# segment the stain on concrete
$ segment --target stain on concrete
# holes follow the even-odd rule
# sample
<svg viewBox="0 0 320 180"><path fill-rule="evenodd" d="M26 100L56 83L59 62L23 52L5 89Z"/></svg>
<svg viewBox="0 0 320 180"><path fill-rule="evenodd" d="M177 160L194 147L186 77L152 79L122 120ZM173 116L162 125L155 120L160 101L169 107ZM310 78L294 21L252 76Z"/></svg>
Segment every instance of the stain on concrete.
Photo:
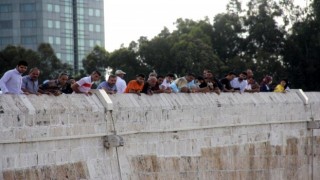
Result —
<svg viewBox="0 0 320 180"><path fill-rule="evenodd" d="M69 179L73 180L84 179L90 179L87 166L84 162L77 162L68 164L60 165L54 165L50 166L34 167L29 169L25 169L11 170L3 171L3 176L4 180L31 180L58 179L56 180L63 179Z"/></svg>
<svg viewBox="0 0 320 180"><path fill-rule="evenodd" d="M302 168L306 168L310 167L310 162L308 153L305 151L309 151L307 147L311 146L310 138L289 138L286 145L272 145L268 142L264 142L251 144L206 148L201 148L201 156L160 157L153 155L142 155L131 158L131 167L133 167L133 176L139 179L181 179L192 180L196 179L241 180L248 180L263 179L267 180L274 179L300 179L304 176L299 172ZM320 143L320 137L316 139Z"/></svg>

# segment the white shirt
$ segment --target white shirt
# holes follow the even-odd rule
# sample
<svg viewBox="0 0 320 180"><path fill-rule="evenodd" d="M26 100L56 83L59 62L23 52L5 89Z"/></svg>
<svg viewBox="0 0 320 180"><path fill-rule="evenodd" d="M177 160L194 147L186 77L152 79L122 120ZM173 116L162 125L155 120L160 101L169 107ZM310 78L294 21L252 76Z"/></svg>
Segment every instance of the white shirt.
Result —
<svg viewBox="0 0 320 180"><path fill-rule="evenodd" d="M91 76L87 76L89 77L84 77L78 81L76 82L79 86L79 91L84 93L85 92L89 92L93 83L91 80Z"/></svg>
<svg viewBox="0 0 320 180"><path fill-rule="evenodd" d="M160 84L160 89L165 89L170 88L171 82L168 82L167 79L164 79L161 85Z"/></svg>
<svg viewBox="0 0 320 180"><path fill-rule="evenodd" d="M22 82L22 78L21 74L16 68L11 70L10 70L5 73L0 80L0 87L2 91L3 94L8 93L8 92L14 94L23 94L23 92L21 89Z"/></svg>
<svg viewBox="0 0 320 180"><path fill-rule="evenodd" d="M238 79L238 77L237 77L233 79L230 83L233 88L239 88L241 93L244 92L245 89L247 85L247 81L246 80L242 80L241 83Z"/></svg>
<svg viewBox="0 0 320 180"><path fill-rule="evenodd" d="M126 84L125 79L124 81L121 77L117 76L116 85L117 89L117 93L120 94L124 93L125 90L127 85Z"/></svg>

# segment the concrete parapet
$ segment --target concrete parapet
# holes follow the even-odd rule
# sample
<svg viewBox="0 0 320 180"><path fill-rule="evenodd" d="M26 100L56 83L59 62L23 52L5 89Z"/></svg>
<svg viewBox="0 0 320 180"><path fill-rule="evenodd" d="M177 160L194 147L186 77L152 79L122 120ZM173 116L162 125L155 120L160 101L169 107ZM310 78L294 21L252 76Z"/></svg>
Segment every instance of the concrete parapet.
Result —
<svg viewBox="0 0 320 180"><path fill-rule="evenodd" d="M211 93L187 94L155 94L151 96L146 95L124 94L108 95L101 91L97 91L91 97L80 94L62 95L57 97L44 95L40 96L28 95L0 95L0 166L1 172L0 179L45 179L49 177L56 179L64 177L72 179L313 179L320 179L320 172L314 170L320 167L320 153L319 149L320 129L307 129L307 121L320 121L320 92L303 92L294 89L288 93L224 93L219 95ZM116 134L124 138L124 146L105 149L104 144L104 136Z"/></svg>

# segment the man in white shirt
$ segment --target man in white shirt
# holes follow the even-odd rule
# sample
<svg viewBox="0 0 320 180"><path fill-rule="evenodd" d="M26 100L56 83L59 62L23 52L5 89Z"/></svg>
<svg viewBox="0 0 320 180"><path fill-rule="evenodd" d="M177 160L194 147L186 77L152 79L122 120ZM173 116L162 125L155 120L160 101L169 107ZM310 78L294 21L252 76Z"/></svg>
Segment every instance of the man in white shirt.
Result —
<svg viewBox="0 0 320 180"><path fill-rule="evenodd" d="M22 82L22 74L26 72L27 70L28 63L25 61L19 61L16 67L16 68L13 69L8 71L4 74L0 80L0 87L2 91L3 94L21 94L25 93L21 90ZM27 92L24 94L28 94Z"/></svg>
<svg viewBox="0 0 320 180"><path fill-rule="evenodd" d="M124 79L123 78L126 73L125 72L121 70L117 70L115 73L115 74L117 77L116 84L117 90L117 94L121 94L124 93L125 89L126 89L127 85Z"/></svg>
<svg viewBox="0 0 320 180"><path fill-rule="evenodd" d="M245 80L247 75L247 73L246 72L242 72L238 75L240 76L235 78L230 82L231 86L235 89L233 90L239 90L241 94L242 93L243 93L247 85L247 81Z"/></svg>
<svg viewBox="0 0 320 180"><path fill-rule="evenodd" d="M90 93L91 87L94 82L99 80L101 76L101 73L98 71L93 71L90 76L81 78L80 80L72 84L71 87L75 93L83 93L87 95L91 95L92 94L91 91Z"/></svg>

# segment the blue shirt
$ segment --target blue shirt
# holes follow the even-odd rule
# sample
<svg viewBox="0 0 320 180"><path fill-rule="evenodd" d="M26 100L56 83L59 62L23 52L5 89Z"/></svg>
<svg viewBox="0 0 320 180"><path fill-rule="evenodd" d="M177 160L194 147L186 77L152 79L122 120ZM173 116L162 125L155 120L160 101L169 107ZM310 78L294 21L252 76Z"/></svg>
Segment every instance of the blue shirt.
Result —
<svg viewBox="0 0 320 180"><path fill-rule="evenodd" d="M0 87L2 91L3 94L7 93L16 94L23 94L23 91L21 90L22 80L22 75L16 68L11 70L10 70L5 73L0 80Z"/></svg>
<svg viewBox="0 0 320 180"><path fill-rule="evenodd" d="M28 90L28 92L32 93L33 94L37 94L38 90L38 80L34 81L31 79L29 75L25 75L27 76L23 76L22 79L22 84L21 88Z"/></svg>
<svg viewBox="0 0 320 180"><path fill-rule="evenodd" d="M195 87L196 87L196 85L194 81L195 80L193 80L189 82L188 83L185 77L183 77L176 79L172 84L171 82L170 88L171 88L173 92L178 93L176 92L180 92L181 88L186 87L189 89L191 89Z"/></svg>
<svg viewBox="0 0 320 180"><path fill-rule="evenodd" d="M117 92L117 86L115 85L111 86L106 82L108 81L104 81L102 82L98 85L97 89L106 89L108 91L112 91Z"/></svg>

